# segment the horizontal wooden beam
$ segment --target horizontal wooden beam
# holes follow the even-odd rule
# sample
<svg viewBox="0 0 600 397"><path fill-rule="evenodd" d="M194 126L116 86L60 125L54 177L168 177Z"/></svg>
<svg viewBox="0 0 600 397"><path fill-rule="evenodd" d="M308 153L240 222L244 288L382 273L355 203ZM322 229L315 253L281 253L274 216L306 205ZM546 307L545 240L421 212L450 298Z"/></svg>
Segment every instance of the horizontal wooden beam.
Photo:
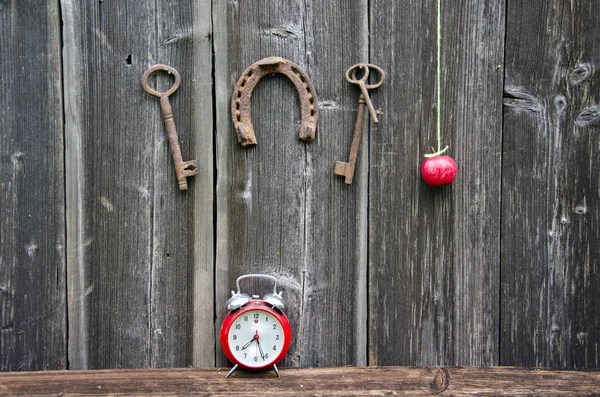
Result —
<svg viewBox="0 0 600 397"><path fill-rule="evenodd" d="M546 369L503 367L334 367L330 368L281 369L281 378L277 378L274 372L255 374L238 371L229 379L224 378L228 369L152 369L130 370L62 371L0 373L0 395L21 396L86 396L111 395L127 396L152 395L237 396L245 395L276 396L329 396L446 395L460 396L499 395L539 395L550 396L573 395L600 395L600 372L563 371Z"/></svg>

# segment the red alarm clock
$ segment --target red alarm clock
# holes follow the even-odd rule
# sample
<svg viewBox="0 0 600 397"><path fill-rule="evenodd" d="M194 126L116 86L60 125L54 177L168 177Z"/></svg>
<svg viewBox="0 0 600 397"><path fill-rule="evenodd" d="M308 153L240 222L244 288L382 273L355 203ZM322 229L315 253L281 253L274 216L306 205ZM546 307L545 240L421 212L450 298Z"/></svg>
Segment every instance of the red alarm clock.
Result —
<svg viewBox="0 0 600 397"><path fill-rule="evenodd" d="M236 280L237 292L232 291L232 297L226 302L226 309L229 311L222 323L220 334L220 343L226 358L235 365L226 376L230 377L238 367L250 371L262 371L272 367L279 378L277 364L282 361L290 347L292 335L290 324L286 316L282 311L285 307L281 292L277 293L277 279L271 275L250 274L241 276ZM250 296L240 292L240 281L247 278L266 278L274 281L274 291L261 298L257 295Z"/></svg>

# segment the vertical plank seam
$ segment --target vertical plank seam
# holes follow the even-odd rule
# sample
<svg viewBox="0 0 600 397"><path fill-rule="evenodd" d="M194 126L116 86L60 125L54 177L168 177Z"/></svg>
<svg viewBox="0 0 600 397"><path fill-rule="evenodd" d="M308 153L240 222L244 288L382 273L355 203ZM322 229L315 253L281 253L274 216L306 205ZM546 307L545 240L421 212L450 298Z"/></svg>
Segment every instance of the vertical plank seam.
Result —
<svg viewBox="0 0 600 397"><path fill-rule="evenodd" d="M63 272L64 282L64 300L65 304L64 327L64 364L63 369L68 370L70 366L69 359L69 311L68 288L68 256L69 247L67 210L68 212L67 196L66 169L67 165L66 161L67 153L66 143L67 139L66 132L66 102L65 97L66 93L65 86L64 51L65 50L64 39L64 22L62 4L62 0L56 0L61 26L58 30L61 49L61 54L59 58L60 66L60 76L62 121L63 157L63 190L64 200L63 204L64 208L63 218L65 235L64 240L65 247L64 266Z"/></svg>
<svg viewBox="0 0 600 397"><path fill-rule="evenodd" d="M370 288L370 244L370 204L371 168L371 125L367 122L367 146L366 150L367 168L367 182L366 227L366 260L365 279L366 311L365 320L366 324L364 324L365 330L365 353L366 365L371 365L372 358L370 353L371 349L369 324L371 315ZM372 21L371 6L372 0L367 0L367 33L366 31L367 39L368 62L371 63L372 56L371 49L371 27Z"/></svg>
<svg viewBox="0 0 600 397"><path fill-rule="evenodd" d="M502 360L502 328L503 324L502 303L503 298L502 293L502 258L503 228L503 199L504 195L503 190L503 164L504 142L504 103L502 102L500 110L501 114L500 120L501 124L500 128L501 134L500 142L499 189L500 202L499 217L499 247L498 258L499 262L498 281L498 299L497 324L498 328L497 343L497 365L503 365ZM508 12L509 0L504 0L504 33L503 52L502 91L505 92L506 76L506 64L508 20Z"/></svg>
<svg viewBox="0 0 600 397"><path fill-rule="evenodd" d="M303 251L302 255L303 259L303 263L301 275L301 287L300 308L298 325L298 336L300 344L298 355L299 355L297 364L302 367L302 351L303 323L305 307L306 293L306 273L309 267L307 262L309 257L308 236L307 237L308 231L307 224L309 220L307 203L308 199L308 179L307 175L308 165L308 158L309 154L308 145L304 144L304 151L304 191L303 212L304 216L303 229ZM305 60L304 58L306 72L310 75L310 69L309 71L310 61L307 52L308 48L307 37L307 1L303 0L304 12L302 16L303 44L304 44Z"/></svg>
<svg viewBox="0 0 600 397"><path fill-rule="evenodd" d="M213 160L213 259L213 289L212 293L213 297L213 325L212 329L213 341L213 367L217 362L218 341L216 337L217 327L217 222L218 218L217 207L217 182L218 178L217 161L217 107L216 66L215 45L214 32L215 20L214 3L212 0L210 3L211 33L211 67L212 89L212 115L213 121L212 125L213 131L213 140L212 144Z"/></svg>
<svg viewBox="0 0 600 397"><path fill-rule="evenodd" d="M227 33L219 24L219 18L224 18L227 22L227 13L228 1L212 0L211 5L213 28L213 51L215 80L212 82L215 88L214 111L215 119L214 123L215 139L214 146L216 153L214 160L216 177L215 182L215 206L214 223L216 232L214 242L215 246L214 269L214 311L213 356L215 364L219 363L219 350L217 331L217 323L221 306L216 304L220 290L219 282L222 277L219 276L219 265L222 261L219 254L223 252L228 253L227 249L220 251L220 245L227 247L227 242L220 238L221 228L218 223L223 222L225 229L229 221L226 210L222 216L222 211L228 207L227 197L220 198L219 190L223 183L223 175L227 175L228 162L221 163L222 156L220 154L221 147L219 146L220 140L219 132L223 125L227 125L223 110L227 105L221 99L227 83L226 61L228 55L227 51L217 51L217 47L227 47ZM227 273L229 269L225 266L222 273ZM221 173L218 168L222 164ZM225 263L229 262L226 257ZM221 66L217 70L217 65Z"/></svg>
<svg viewBox="0 0 600 397"><path fill-rule="evenodd" d="M155 172L156 166L156 150L152 149L152 161L153 169L151 181L152 185L152 198L150 224L149 226L151 233L149 241L150 248L149 259L149 270L150 278L148 286L147 330L147 349L148 353L147 360L148 367L153 368L155 364L153 349L153 334L152 330L153 318L154 293L155 271L154 260L155 240L156 198L156 176ZM158 0L154 0L155 39L154 46L154 54L155 60L158 60L158 52L159 16L159 11Z"/></svg>

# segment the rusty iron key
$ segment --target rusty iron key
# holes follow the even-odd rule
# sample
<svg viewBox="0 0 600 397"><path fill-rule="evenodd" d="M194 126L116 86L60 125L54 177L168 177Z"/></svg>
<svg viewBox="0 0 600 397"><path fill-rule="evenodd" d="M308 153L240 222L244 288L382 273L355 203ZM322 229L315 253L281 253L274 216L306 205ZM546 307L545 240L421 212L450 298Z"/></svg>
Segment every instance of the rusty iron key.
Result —
<svg viewBox="0 0 600 397"><path fill-rule="evenodd" d="M157 64L149 68L144 74L142 78L142 85L145 91L150 94L159 98L164 123L177 175L179 190L187 190L188 188L186 177L196 175L198 171L196 160L183 161L175 125L172 108L169 101L169 97L178 89L181 83L181 79L179 73L173 68L169 66L161 64ZM171 88L165 92L159 92L149 87L148 79L151 74L160 70L165 71L175 77L175 82Z"/></svg>
<svg viewBox="0 0 600 397"><path fill-rule="evenodd" d="M383 84L385 77L385 72L378 66L371 64L360 63L350 67L346 72L346 80L351 83L359 85L361 92L359 99L359 103L358 110L348 162L337 161L335 165L334 171L336 175L345 177L345 184L351 184L353 179L358 152L362 136L365 126L366 110L369 110L373 123L378 123L377 115L383 113L379 110L375 110L369 96L368 90L376 89ZM368 84L367 81L371 69L376 70L380 76L380 80L374 84ZM357 76L357 70L363 70L363 76L359 79Z"/></svg>

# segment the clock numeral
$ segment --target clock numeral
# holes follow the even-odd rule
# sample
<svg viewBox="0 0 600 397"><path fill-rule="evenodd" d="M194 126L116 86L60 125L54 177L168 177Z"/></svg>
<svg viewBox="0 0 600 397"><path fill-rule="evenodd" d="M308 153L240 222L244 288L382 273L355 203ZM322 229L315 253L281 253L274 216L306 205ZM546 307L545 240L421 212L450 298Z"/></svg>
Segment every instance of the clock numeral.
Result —
<svg viewBox="0 0 600 397"><path fill-rule="evenodd" d="M269 354L267 353L266 352L264 356L266 360L267 359L269 358Z"/></svg>
<svg viewBox="0 0 600 397"><path fill-rule="evenodd" d="M275 351L277 350L277 346L275 344L273 347L274 352Z"/></svg>
<svg viewBox="0 0 600 397"><path fill-rule="evenodd" d="M240 349L239 345L236 345L236 351L239 351Z"/></svg>
<svg viewBox="0 0 600 397"><path fill-rule="evenodd" d="M233 335L233 340L237 340L237 335Z"/></svg>
<svg viewBox="0 0 600 397"><path fill-rule="evenodd" d="M254 358L255 363L257 360L258 362L258 358L256 355Z"/></svg>
<svg viewBox="0 0 600 397"><path fill-rule="evenodd" d="M241 324L236 324L236 330L240 330L241 328Z"/></svg>
<svg viewBox="0 0 600 397"><path fill-rule="evenodd" d="M274 331L277 327L276 324L273 324L272 328Z"/></svg>
<svg viewBox="0 0 600 397"><path fill-rule="evenodd" d="M265 322L268 322L269 318L267 315L265 318Z"/></svg>
<svg viewBox="0 0 600 397"><path fill-rule="evenodd" d="M277 340L281 339L280 338L280 335L276 335L275 338Z"/></svg>
<svg viewBox="0 0 600 397"><path fill-rule="evenodd" d="M248 321L248 316L244 316L244 321Z"/></svg>
<svg viewBox="0 0 600 397"><path fill-rule="evenodd" d="M254 314L254 319L258 319L259 318L259 314L257 313Z"/></svg>
<svg viewBox="0 0 600 397"><path fill-rule="evenodd" d="M247 354L249 353L244 353L244 358L247 358Z"/></svg>

